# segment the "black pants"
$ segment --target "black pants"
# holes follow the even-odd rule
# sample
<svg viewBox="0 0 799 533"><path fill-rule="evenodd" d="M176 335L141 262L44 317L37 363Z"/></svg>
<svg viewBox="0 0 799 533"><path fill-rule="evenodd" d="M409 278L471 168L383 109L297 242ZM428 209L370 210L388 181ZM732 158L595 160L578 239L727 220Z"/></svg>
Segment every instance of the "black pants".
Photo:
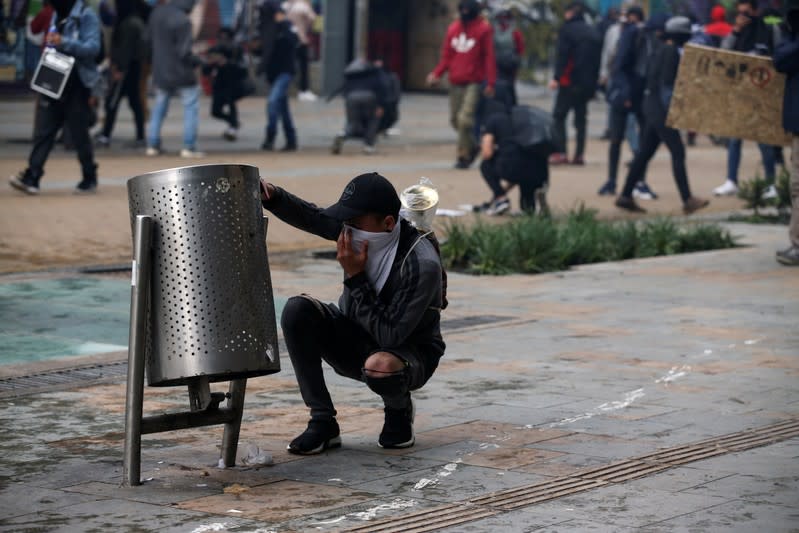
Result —
<svg viewBox="0 0 799 533"><path fill-rule="evenodd" d="M84 181L96 181L97 177L92 145L89 134L91 112L89 104L90 91L79 80L77 73L74 70L59 101L43 95L38 98L34 130L33 146L30 154L26 175L37 183L44 173L44 166L53 147L59 130L63 127L69 134L78 156Z"/></svg>
<svg viewBox="0 0 799 533"><path fill-rule="evenodd" d="M346 100L347 128L346 129L347 136L356 137L363 137L366 145L374 146L380 123L380 119L376 113L378 105L376 97L372 92L366 91L353 91L347 95Z"/></svg>
<svg viewBox="0 0 799 533"><path fill-rule="evenodd" d="M644 128L643 114L640 109L627 108L616 106L610 106L609 125L609 134L610 132L609 146L608 181L615 184L617 179L619 161L621 153L621 147L624 140L627 127L627 122L629 114L634 114L639 128L639 132L643 132Z"/></svg>
<svg viewBox="0 0 799 533"><path fill-rule="evenodd" d="M559 88L553 112L555 142L561 152L566 153L568 138L566 128L566 118L569 112L573 110L574 118L574 126L577 131L575 157L582 157L585 150L587 122L587 105L592 95L582 88L575 86L568 86Z"/></svg>
<svg viewBox="0 0 799 533"><path fill-rule="evenodd" d="M662 141L670 151L673 175L683 202L687 200L691 195L685 163L685 148L678 130L668 127L661 123L647 123L640 139L639 151L635 156L629 170L621 196L630 198L637 182L644 179L648 164Z"/></svg>
<svg viewBox="0 0 799 533"><path fill-rule="evenodd" d="M324 379L322 361L327 362L339 375L365 382L363 370L366 359L376 351L383 351L366 331L347 317L334 304L324 304L308 296L303 295L290 298L286 304L281 319L281 326L303 400L309 408L312 419L331 419L337 414ZM423 386L437 366L437 361L423 357L418 347L406 345L384 350L395 355L405 362L404 380L400 383L391 381L397 386L396 390L382 397L386 406L397 408L406 407L408 393Z"/></svg>
<svg viewBox="0 0 799 533"><path fill-rule="evenodd" d="M140 91L141 65L137 62L132 62L121 80L113 83L105 102L105 119L102 134L110 139L113 130L119 106L123 97L127 97L128 104L133 114L136 132L136 140L144 140L144 112L142 106Z"/></svg>
<svg viewBox="0 0 799 533"><path fill-rule="evenodd" d="M536 206L535 191L549 181L548 171L549 171L547 159L543 157L525 153L525 157L517 161L501 158L497 156L482 161L480 167L481 175L491 190L494 198L503 196L507 190L503 188L500 181L504 180L519 185L520 191L520 207L523 211L534 212Z"/></svg>
<svg viewBox="0 0 799 533"><path fill-rule="evenodd" d="M306 92L309 88L309 50L308 45L300 43L296 49L298 72L298 88L300 92Z"/></svg>
<svg viewBox="0 0 799 533"><path fill-rule="evenodd" d="M215 88L212 94L211 115L214 117L227 122L230 127L234 129L238 129L240 125L238 118L238 114L236 100L232 88L225 88L219 89Z"/></svg>

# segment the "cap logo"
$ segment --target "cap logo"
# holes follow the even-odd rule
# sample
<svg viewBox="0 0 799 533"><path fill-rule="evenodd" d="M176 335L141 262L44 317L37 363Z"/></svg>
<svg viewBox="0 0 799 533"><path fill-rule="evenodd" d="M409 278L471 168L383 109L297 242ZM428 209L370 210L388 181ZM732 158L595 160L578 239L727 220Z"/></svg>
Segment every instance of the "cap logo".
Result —
<svg viewBox="0 0 799 533"><path fill-rule="evenodd" d="M355 191L354 190L354 186L350 182L345 188L341 196L340 201L343 202L350 199L353 195Z"/></svg>

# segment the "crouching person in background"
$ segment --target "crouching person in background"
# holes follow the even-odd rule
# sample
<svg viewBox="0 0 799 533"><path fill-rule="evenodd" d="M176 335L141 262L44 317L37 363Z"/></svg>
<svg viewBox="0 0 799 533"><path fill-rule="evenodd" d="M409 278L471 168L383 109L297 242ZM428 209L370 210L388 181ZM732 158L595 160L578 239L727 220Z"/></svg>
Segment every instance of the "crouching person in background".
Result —
<svg viewBox="0 0 799 533"><path fill-rule="evenodd" d="M510 210L510 201L506 194L514 185L518 185L520 190L520 208L524 213L535 214L537 199L542 213L548 213L545 195L548 182L549 171L547 158L532 151L522 148L515 138L510 111L500 99L489 99L486 104L486 120L481 141L481 161L480 170L483 178L492 192L492 199L475 209L490 215L500 215ZM511 184L507 188L502 185L503 180Z"/></svg>

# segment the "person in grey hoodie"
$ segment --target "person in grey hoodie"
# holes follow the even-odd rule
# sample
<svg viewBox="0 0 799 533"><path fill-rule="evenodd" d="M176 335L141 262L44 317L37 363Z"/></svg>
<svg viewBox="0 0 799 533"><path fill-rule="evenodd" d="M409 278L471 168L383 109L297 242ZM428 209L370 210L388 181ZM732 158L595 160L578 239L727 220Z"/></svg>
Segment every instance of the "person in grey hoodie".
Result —
<svg viewBox="0 0 799 533"><path fill-rule="evenodd" d="M172 0L155 8L149 18L152 53L152 80L156 90L156 100L152 112L147 134L147 156L156 156L161 154L161 128L167 113L170 99L176 93L180 96L184 110L184 127L183 148L180 153L181 157L187 158L202 157L203 153L196 149L199 109L199 95L200 91L195 70L202 62L192 51L193 38L191 22L188 15L194 6L196 0Z"/></svg>

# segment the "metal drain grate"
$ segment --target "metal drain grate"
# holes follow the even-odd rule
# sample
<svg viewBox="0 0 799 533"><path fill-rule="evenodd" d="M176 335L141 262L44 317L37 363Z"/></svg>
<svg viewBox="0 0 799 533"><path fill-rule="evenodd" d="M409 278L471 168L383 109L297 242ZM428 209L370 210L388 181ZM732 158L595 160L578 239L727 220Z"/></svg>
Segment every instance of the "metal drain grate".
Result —
<svg viewBox="0 0 799 533"><path fill-rule="evenodd" d="M655 474L688 463L716 456L768 445L799 436L799 419L792 420L717 437L690 444L668 448L608 465L582 470L571 475L557 478L544 482L497 492L464 501L437 507L404 516L399 519L386 519L347 530L351 532L392 533L418 533L434 531L570 495Z"/></svg>
<svg viewBox="0 0 799 533"><path fill-rule="evenodd" d="M117 380L125 377L127 372L127 360L115 362L84 366L46 372L24 376L0 379L0 398L17 397L37 393L70 388Z"/></svg>

